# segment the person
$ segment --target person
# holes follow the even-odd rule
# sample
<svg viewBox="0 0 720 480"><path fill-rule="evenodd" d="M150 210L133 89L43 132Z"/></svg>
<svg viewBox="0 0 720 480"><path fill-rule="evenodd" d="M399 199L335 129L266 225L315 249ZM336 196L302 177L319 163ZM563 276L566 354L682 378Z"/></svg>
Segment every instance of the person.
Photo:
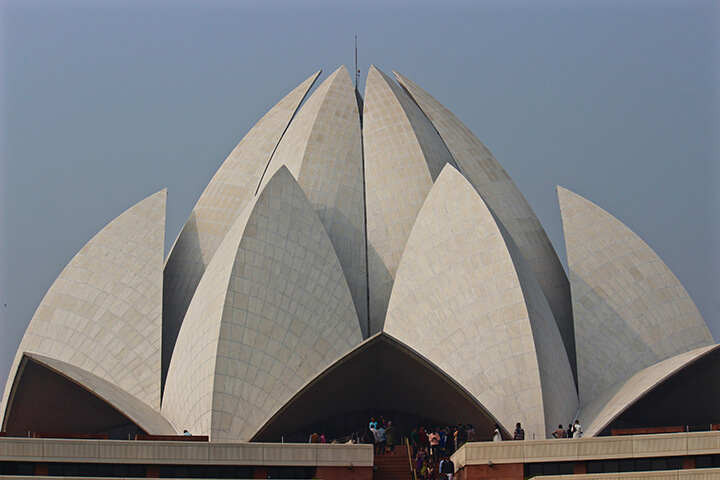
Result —
<svg viewBox="0 0 720 480"><path fill-rule="evenodd" d="M449 457L454 453L455 449L455 435L456 433L453 425L452 429L449 425L446 429L446 455Z"/></svg>
<svg viewBox="0 0 720 480"><path fill-rule="evenodd" d="M562 424L559 424L557 429L556 430L552 432L553 437L557 439L567 438L567 436L566 432L563 428Z"/></svg>
<svg viewBox="0 0 720 480"><path fill-rule="evenodd" d="M418 442L419 446L424 448L427 451L429 447L429 444L427 432L426 432L424 427L420 427L419 431L418 432Z"/></svg>
<svg viewBox="0 0 720 480"><path fill-rule="evenodd" d="M416 455L419 445L419 437L418 433L417 428L414 428L410 435L410 440L412 448L412 452L413 456Z"/></svg>
<svg viewBox="0 0 720 480"><path fill-rule="evenodd" d="M396 436L396 432L395 428L392 423L392 421L388 421L388 425L385 431L387 444L387 447L391 455L395 455L395 446L397 442Z"/></svg>
<svg viewBox="0 0 720 480"><path fill-rule="evenodd" d="M425 459L426 453L424 447L420 446L418 450L416 457L416 471L418 472L421 470L423 462Z"/></svg>
<svg viewBox="0 0 720 480"><path fill-rule="evenodd" d="M419 478L423 480L427 480L428 476L428 462L425 458L425 460L423 460L422 465L419 471Z"/></svg>
<svg viewBox="0 0 720 480"><path fill-rule="evenodd" d="M521 422L517 422L515 431L514 432L513 440L524 440L525 436L525 434L524 430L521 426Z"/></svg>
<svg viewBox="0 0 720 480"><path fill-rule="evenodd" d="M427 470L425 476L426 480L435 480L435 466L433 462L428 462L427 466Z"/></svg>
<svg viewBox="0 0 720 480"><path fill-rule="evenodd" d="M472 424L468 424L467 427L466 432L467 438L467 442L471 442L475 441L476 432Z"/></svg>
<svg viewBox="0 0 720 480"><path fill-rule="evenodd" d="M374 452L374 447L375 439L374 434L370 428L367 428L362 437L362 443L365 444L373 444L373 450Z"/></svg>
<svg viewBox="0 0 720 480"><path fill-rule="evenodd" d="M446 475L447 480L452 480L454 472L454 464L448 457L444 457L439 466L440 470L440 474Z"/></svg>
<svg viewBox="0 0 720 480"><path fill-rule="evenodd" d="M192 436L192 435L188 430L184 430L183 435L184 436Z"/></svg>
<svg viewBox="0 0 720 480"><path fill-rule="evenodd" d="M439 436L440 440L439 445L439 450L442 457L446 456L446 433L445 429L439 428L438 431Z"/></svg>
<svg viewBox="0 0 720 480"><path fill-rule="evenodd" d="M495 424L495 427L493 435L493 442L501 442L502 440L502 435L498 424Z"/></svg>
<svg viewBox="0 0 720 480"><path fill-rule="evenodd" d="M458 425L457 430L457 434L456 438L457 438L456 450L460 448L463 444L467 442L467 433L466 426L459 422Z"/></svg>
<svg viewBox="0 0 720 480"><path fill-rule="evenodd" d="M327 443L326 437L324 433L324 431L320 436L320 443Z"/></svg>
<svg viewBox="0 0 720 480"><path fill-rule="evenodd" d="M442 475L446 474L447 465L446 464L446 458L444 455L443 457L439 463L438 468L440 475Z"/></svg>
<svg viewBox="0 0 720 480"><path fill-rule="evenodd" d="M568 424L568 428L566 433L567 437L565 438L572 438L573 436L573 422L569 422Z"/></svg>
<svg viewBox="0 0 720 480"><path fill-rule="evenodd" d="M387 438L386 437L386 431L384 427L380 424L378 429L376 431L376 436L377 446L376 453L379 455L385 455L386 442Z"/></svg>
<svg viewBox="0 0 720 480"><path fill-rule="evenodd" d="M430 446L430 453L432 458L434 462L438 461L440 457L440 436L436 428L436 430L432 432L428 435L428 439Z"/></svg>
<svg viewBox="0 0 720 480"><path fill-rule="evenodd" d="M377 429L378 425L378 423L375 419L374 417L371 417L369 424L369 428L372 429Z"/></svg>
<svg viewBox="0 0 720 480"><path fill-rule="evenodd" d="M572 428L573 428L573 438L581 438L583 432L578 420L576 420Z"/></svg>
<svg viewBox="0 0 720 480"><path fill-rule="evenodd" d="M320 438L318 434L315 432L311 434L309 438L309 443L318 443L320 442Z"/></svg>

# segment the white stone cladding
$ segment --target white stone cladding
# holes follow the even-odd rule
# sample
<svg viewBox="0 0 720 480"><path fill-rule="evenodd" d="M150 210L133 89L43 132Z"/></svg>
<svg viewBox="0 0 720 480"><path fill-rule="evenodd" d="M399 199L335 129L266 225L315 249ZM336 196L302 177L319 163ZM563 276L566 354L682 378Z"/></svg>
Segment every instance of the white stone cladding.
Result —
<svg viewBox="0 0 720 480"><path fill-rule="evenodd" d="M342 66L327 78L310 97L299 111L279 144L266 173L264 183L284 164L297 180L323 223L340 261L353 298L362 331L367 337L367 288L365 246L365 223L360 119L355 92L346 68Z"/></svg>
<svg viewBox="0 0 720 480"><path fill-rule="evenodd" d="M13 380L23 354L30 353L52 358L86 371L124 390L158 412L160 407L160 362L163 252L164 246L166 190L162 190L140 202L120 215L91 239L65 267L46 294L31 321L19 346L3 396L2 411L5 411Z"/></svg>
<svg viewBox="0 0 720 480"><path fill-rule="evenodd" d="M151 434L165 434L188 430L222 443L273 439L290 418L295 438L306 428L345 412L328 412L311 392L341 390L355 402L352 414L374 407L362 387L379 376L389 394L386 409L408 415L436 414L446 407L428 394L407 404L405 392L432 380L449 385L448 403L487 426L496 419L506 432L522 421L529 439L547 437L556 425L579 416L591 436L638 411L630 406L663 394L678 381L695 381L718 357L709 332L688 294L654 252L619 221L583 198L558 187L568 253L569 283L548 238L524 197L492 154L452 113L412 82L396 73L401 86L373 66L368 73L364 103L341 66L301 105L320 73L312 75L268 112L228 156L200 198L163 266L165 190L137 204L100 231L70 262L44 297L19 347L3 398L3 422L22 432L37 405L17 399L55 373L85 388ZM358 379L349 390L347 378L334 383L335 375ZM75 414L78 430L90 421ZM710 416L702 407L696 417Z"/></svg>
<svg viewBox="0 0 720 480"><path fill-rule="evenodd" d="M720 348L720 345L711 345L677 355L650 366L638 372L623 383L617 385L589 403L580 413L580 422L584 427L585 436L596 436L640 398L689 365Z"/></svg>
<svg viewBox="0 0 720 480"><path fill-rule="evenodd" d="M564 342L572 367L575 372L575 347L568 279L556 253L546 233L528 202L506 171L482 142L450 111L438 101L410 80L394 71L398 81L414 100L433 124L456 162L459 170L478 192L493 213L502 223L525 258L548 300Z"/></svg>
<svg viewBox="0 0 720 480"><path fill-rule="evenodd" d="M219 248L196 292L179 335L176 349L182 355L175 355L170 366L163 403L163 412L174 423L199 434L209 435L212 441L246 441L305 384L363 340L352 300L343 272L324 227L311 204L287 168L281 167L232 228Z"/></svg>
<svg viewBox="0 0 720 480"><path fill-rule="evenodd" d="M416 217L433 183L447 162L454 166L455 162L432 125L408 95L394 81L372 65L366 83L363 122L363 139L365 163L370 319L370 334L381 331L394 279L407 239Z"/></svg>
<svg viewBox="0 0 720 480"><path fill-rule="evenodd" d="M525 304L529 317L537 357L543 397L543 409L545 421L545 437L551 438L556 425L564 418L572 418L578 412L578 400L573 372L564 343L551 309L539 283L519 249L502 224L494 216L505 241L506 246L511 256L522 291Z"/></svg>
<svg viewBox="0 0 720 480"><path fill-rule="evenodd" d="M584 406L604 392L625 381L640 370L678 354L713 344L712 336L693 302L676 277L652 249L621 222L593 203L562 187L557 187L567 250L576 340L578 347L578 381L580 404Z"/></svg>
<svg viewBox="0 0 720 480"><path fill-rule="evenodd" d="M319 70L279 101L247 134L224 161L202 194L175 242L166 262L164 273L163 308L163 374L166 371L180 326L196 288L207 266L228 230L252 199L259 187L260 181L275 149L297 109L319 75Z"/></svg>
<svg viewBox="0 0 720 480"><path fill-rule="evenodd" d="M430 360L469 391L511 432L518 421L522 422L527 434L543 438L551 432L550 426L557 416L573 416L578 402L567 391L574 391L574 380L558 331L546 301L534 277L524 264L516 265L496 221L482 199L467 181L454 167L447 165L436 181L417 217L397 273L384 330ZM545 410L554 417L545 422ZM523 288L522 281L533 282Z"/></svg>

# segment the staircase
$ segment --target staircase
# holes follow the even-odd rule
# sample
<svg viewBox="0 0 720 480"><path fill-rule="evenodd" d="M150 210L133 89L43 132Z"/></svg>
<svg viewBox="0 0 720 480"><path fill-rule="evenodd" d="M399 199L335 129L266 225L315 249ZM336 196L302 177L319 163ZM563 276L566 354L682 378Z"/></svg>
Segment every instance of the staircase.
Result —
<svg viewBox="0 0 720 480"><path fill-rule="evenodd" d="M407 450L404 445L398 445L395 450L395 455L374 455L374 461L373 480L413 480L412 472L410 470L410 465Z"/></svg>

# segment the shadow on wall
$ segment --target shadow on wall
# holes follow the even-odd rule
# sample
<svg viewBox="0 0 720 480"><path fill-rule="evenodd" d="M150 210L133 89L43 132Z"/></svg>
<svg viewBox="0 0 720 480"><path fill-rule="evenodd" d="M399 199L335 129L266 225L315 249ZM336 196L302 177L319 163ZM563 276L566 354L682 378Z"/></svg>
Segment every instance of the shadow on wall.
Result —
<svg viewBox="0 0 720 480"><path fill-rule="evenodd" d="M572 285L575 331L577 342L577 357L580 406L582 408L618 383L626 380L636 372L661 360L651 349L652 345L643 339L641 335L645 332L632 328L607 299L608 293L599 288L593 288L570 268L570 284ZM647 322L638 322L643 328ZM618 292L611 292L610 295L618 295Z"/></svg>
<svg viewBox="0 0 720 480"><path fill-rule="evenodd" d="M317 214L324 226L339 260L349 286L362 333L363 339L367 339L371 335L369 332L367 296L368 292L367 285L367 275L366 271L367 265L364 260L355 268L349 263L354 259L360 258L365 260L366 250L365 226L358 228L352 224L351 220L339 209L333 207L314 205ZM330 236L329 232L332 225L338 223L344 236ZM352 278L356 282L353 289ZM368 250L372 249L368 244Z"/></svg>
<svg viewBox="0 0 720 480"><path fill-rule="evenodd" d="M164 389L169 367L177 338L186 312L204 271L204 261L202 253L199 248L182 248L186 245L200 246L200 241L197 230L195 212L192 212L183 228L184 234L176 239L176 242L182 241L183 245L174 244L171 251L167 254L163 275L162 339L161 344L161 399L164 394ZM193 258L180 257L172 254L179 246L183 252L190 252L194 254ZM195 275L192 277L186 275L191 271Z"/></svg>

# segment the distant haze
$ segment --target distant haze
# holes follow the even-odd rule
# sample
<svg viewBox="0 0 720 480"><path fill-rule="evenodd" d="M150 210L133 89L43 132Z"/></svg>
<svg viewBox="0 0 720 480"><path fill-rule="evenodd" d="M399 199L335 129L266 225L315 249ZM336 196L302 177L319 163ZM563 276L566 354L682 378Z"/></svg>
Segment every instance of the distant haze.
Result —
<svg viewBox="0 0 720 480"><path fill-rule="evenodd" d="M61 270L91 237L123 211L158 190L169 188L165 248L169 249L206 184L235 145L273 104L319 68L324 70L321 81L342 63L354 70L354 35L359 35L360 91L371 63L390 75L394 68L446 105L485 143L519 186L545 227L563 263L566 257L555 185L562 185L601 206L638 234L670 267L695 301L717 341L720 337L720 68L720 8L718 2L551 1L447 1L357 2L203 1L5 1L0 4L0 377L3 386L21 337L38 304Z"/></svg>

